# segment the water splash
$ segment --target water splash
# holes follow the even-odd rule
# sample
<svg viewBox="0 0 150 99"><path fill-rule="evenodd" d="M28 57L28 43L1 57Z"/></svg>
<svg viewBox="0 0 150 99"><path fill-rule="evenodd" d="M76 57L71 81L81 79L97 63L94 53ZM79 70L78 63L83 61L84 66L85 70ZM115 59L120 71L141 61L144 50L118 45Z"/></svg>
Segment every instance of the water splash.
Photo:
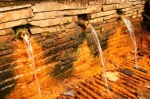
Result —
<svg viewBox="0 0 150 99"><path fill-rule="evenodd" d="M123 20L130 34L130 37L133 44L134 49L134 53L135 65L134 67L137 69L139 69L138 63L137 60L136 51L137 53L137 48L135 39L135 35L134 30L135 30L133 25L128 19L124 18L123 19Z"/></svg>
<svg viewBox="0 0 150 99"><path fill-rule="evenodd" d="M99 57L100 57L103 69L103 73L105 82L105 87L108 88L109 88L106 76L106 70L104 60L102 49L98 38L97 34L95 30L91 24L89 24L90 30L91 28L93 38L98 48L99 53Z"/></svg>
<svg viewBox="0 0 150 99"><path fill-rule="evenodd" d="M32 46L30 42L29 37L27 34L24 34L23 38L27 45L26 48L29 58L30 58L32 67L34 72L34 76L36 81L38 93L40 99L42 99L41 95L41 91L40 87L36 73L36 71L34 59L33 51Z"/></svg>

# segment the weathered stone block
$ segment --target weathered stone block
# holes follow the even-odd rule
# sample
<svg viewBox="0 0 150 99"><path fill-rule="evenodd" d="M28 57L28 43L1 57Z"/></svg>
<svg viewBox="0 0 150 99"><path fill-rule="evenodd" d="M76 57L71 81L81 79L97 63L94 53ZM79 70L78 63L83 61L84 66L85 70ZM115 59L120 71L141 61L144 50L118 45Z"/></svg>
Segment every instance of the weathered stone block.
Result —
<svg viewBox="0 0 150 99"><path fill-rule="evenodd" d="M32 6L33 12L38 12L51 11L55 11L59 9L59 10L72 9L81 9L86 8L86 5L81 5L80 3L76 3L74 2L65 4L56 2L42 2L44 3L35 4L35 6Z"/></svg>
<svg viewBox="0 0 150 99"><path fill-rule="evenodd" d="M27 24L27 21L24 19L21 20L13 21L5 23L1 23L0 25L0 29L4 29L9 28L16 26Z"/></svg>
<svg viewBox="0 0 150 99"><path fill-rule="evenodd" d="M120 0L105 0L106 5L107 4L120 3Z"/></svg>
<svg viewBox="0 0 150 99"><path fill-rule="evenodd" d="M9 28L10 29L0 30L0 35L3 35L14 34L14 33L13 29Z"/></svg>
<svg viewBox="0 0 150 99"><path fill-rule="evenodd" d="M17 10L14 11L1 13L0 16L0 23L4 22L8 22L9 21L22 19L32 17L33 15L33 13L31 9L29 8L25 9Z"/></svg>
<svg viewBox="0 0 150 99"><path fill-rule="evenodd" d="M66 38L68 37L64 38L58 39L57 43L58 41L58 44L60 44L70 41L70 38Z"/></svg>
<svg viewBox="0 0 150 99"><path fill-rule="evenodd" d="M130 21L133 23L138 23L142 21L142 18L135 18Z"/></svg>
<svg viewBox="0 0 150 99"><path fill-rule="evenodd" d="M140 1L133 2L133 5L137 5L143 3L141 1Z"/></svg>
<svg viewBox="0 0 150 99"><path fill-rule="evenodd" d="M131 7L133 4L129 2L130 3L124 3L116 4L116 9L127 8L127 7Z"/></svg>
<svg viewBox="0 0 150 99"><path fill-rule="evenodd" d="M5 36L0 36L0 43L2 43L11 42L14 37L15 36L9 35L3 35Z"/></svg>
<svg viewBox="0 0 150 99"><path fill-rule="evenodd" d="M65 23L69 23L77 21L77 17L75 16L73 17L65 17L53 19L41 20L38 21L34 21L28 22L32 25L43 27L47 26L60 25Z"/></svg>
<svg viewBox="0 0 150 99"><path fill-rule="evenodd" d="M132 15L131 18L136 18L137 16L136 15Z"/></svg>
<svg viewBox="0 0 150 99"><path fill-rule="evenodd" d="M12 43L0 43L0 50L4 50L9 49L12 47Z"/></svg>
<svg viewBox="0 0 150 99"><path fill-rule="evenodd" d="M101 6L100 5L97 5L93 6L88 6L84 11L84 13L95 13L101 11Z"/></svg>
<svg viewBox="0 0 150 99"><path fill-rule="evenodd" d="M84 10L86 9L81 9L83 10L67 10L63 11L63 14L66 15L75 15L80 14L84 14Z"/></svg>
<svg viewBox="0 0 150 99"><path fill-rule="evenodd" d="M119 3L129 2L129 0L121 0L121 2Z"/></svg>
<svg viewBox="0 0 150 99"><path fill-rule="evenodd" d="M73 21L73 23L71 23L67 25L66 26L67 29L71 29L77 26L76 25Z"/></svg>
<svg viewBox="0 0 150 99"><path fill-rule="evenodd" d="M96 1L89 1L89 5L99 5L104 4L104 0L100 0Z"/></svg>
<svg viewBox="0 0 150 99"><path fill-rule="evenodd" d="M137 8L144 8L144 5L139 4L134 6Z"/></svg>
<svg viewBox="0 0 150 99"><path fill-rule="evenodd" d="M33 18L32 19L32 20L36 20L47 19L59 17L64 15L62 11L53 11L51 12L45 12L35 13Z"/></svg>
<svg viewBox="0 0 150 99"><path fill-rule="evenodd" d="M24 8L31 7L31 4L26 4L24 5L16 6L6 7L2 7L1 6L0 11L7 11L11 10Z"/></svg>
<svg viewBox="0 0 150 99"><path fill-rule="evenodd" d="M98 23L103 21L103 17L99 18L96 18L92 20L89 20L90 23Z"/></svg>
<svg viewBox="0 0 150 99"><path fill-rule="evenodd" d="M51 33L65 30L66 28L66 27L62 25L63 26L59 26L47 27L42 27L44 28L40 27L36 27L30 28L30 30L32 34L36 34L48 32Z"/></svg>
<svg viewBox="0 0 150 99"><path fill-rule="evenodd" d="M112 4L113 2L113 0L105 0L105 3L108 4Z"/></svg>
<svg viewBox="0 0 150 99"><path fill-rule="evenodd" d="M124 14L129 14L132 13L130 14L136 13L138 13L134 10L129 9L131 10L127 11L125 11Z"/></svg>
<svg viewBox="0 0 150 99"><path fill-rule="evenodd" d="M107 23L114 22L112 23L116 22L117 19L116 18L112 18L106 21L109 22Z"/></svg>
<svg viewBox="0 0 150 99"><path fill-rule="evenodd" d="M116 14L116 10L110 10L112 11L98 12L100 13L91 14L91 18L95 18L99 17L104 16L115 14Z"/></svg>
<svg viewBox="0 0 150 99"><path fill-rule="evenodd" d="M102 9L104 10L102 11L114 10L115 9L115 5L103 5Z"/></svg>
<svg viewBox="0 0 150 99"><path fill-rule="evenodd" d="M34 28L30 28L31 33L34 34L43 33L48 32L48 29L44 27L45 28L35 27Z"/></svg>
<svg viewBox="0 0 150 99"><path fill-rule="evenodd" d="M123 11L129 11L133 9L131 6L130 8L125 8L121 10Z"/></svg>
<svg viewBox="0 0 150 99"><path fill-rule="evenodd" d="M105 15L104 20L107 20L112 18L116 18L118 16L116 15L108 15L110 16L106 16Z"/></svg>
<svg viewBox="0 0 150 99"><path fill-rule="evenodd" d="M102 4L105 4L105 0L100 0L98 1Z"/></svg>
<svg viewBox="0 0 150 99"><path fill-rule="evenodd" d="M74 34L74 29L72 29L68 30L67 32L65 32L58 34L58 38L62 38L67 37Z"/></svg>
<svg viewBox="0 0 150 99"><path fill-rule="evenodd" d="M124 16L127 18L128 17L132 16L132 14L125 14Z"/></svg>

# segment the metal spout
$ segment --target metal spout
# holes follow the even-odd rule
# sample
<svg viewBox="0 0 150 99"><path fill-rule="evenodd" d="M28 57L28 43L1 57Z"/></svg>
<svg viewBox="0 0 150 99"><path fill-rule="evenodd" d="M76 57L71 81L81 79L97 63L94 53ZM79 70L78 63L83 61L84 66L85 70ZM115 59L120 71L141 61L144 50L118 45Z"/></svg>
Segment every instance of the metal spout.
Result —
<svg viewBox="0 0 150 99"><path fill-rule="evenodd" d="M18 39L23 39L25 35L25 33L28 37L29 35L28 29L20 28L16 30L15 38L16 37Z"/></svg>
<svg viewBox="0 0 150 99"><path fill-rule="evenodd" d="M89 21L84 20L82 19L78 19L78 24L85 27L86 29L89 25Z"/></svg>

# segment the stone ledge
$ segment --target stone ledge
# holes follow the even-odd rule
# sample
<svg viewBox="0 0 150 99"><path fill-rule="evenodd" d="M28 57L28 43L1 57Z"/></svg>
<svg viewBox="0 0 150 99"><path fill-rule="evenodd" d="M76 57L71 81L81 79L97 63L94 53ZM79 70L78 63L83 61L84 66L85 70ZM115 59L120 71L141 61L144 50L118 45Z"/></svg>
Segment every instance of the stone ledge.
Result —
<svg viewBox="0 0 150 99"><path fill-rule="evenodd" d="M52 11L61 10L76 9L81 9L86 8L86 5L84 5L84 6L78 3L72 3L74 2L70 3L64 4L63 3L53 2L43 2L45 3L34 4L36 5L31 7L33 10L33 12L39 12Z"/></svg>
<svg viewBox="0 0 150 99"><path fill-rule="evenodd" d="M34 21L28 22L32 25L43 27L48 26L60 25L66 23L77 22L78 21L77 16L74 16L70 17L65 17L53 19L48 19L44 20Z"/></svg>
<svg viewBox="0 0 150 99"><path fill-rule="evenodd" d="M5 12L0 14L0 23L7 22L9 21L22 19L32 17L33 15L33 13L31 9L30 8L26 8L26 9L17 10Z"/></svg>
<svg viewBox="0 0 150 99"><path fill-rule="evenodd" d="M19 6L6 7L0 8L0 12L2 12L12 10L24 8L31 7L31 4L28 4Z"/></svg>
<svg viewBox="0 0 150 99"><path fill-rule="evenodd" d="M51 12L47 12L35 13L33 19L32 17L31 21L34 20L48 19L53 18L59 17L64 15L65 14L61 11L53 11Z"/></svg>
<svg viewBox="0 0 150 99"><path fill-rule="evenodd" d="M0 24L0 29L13 28L11 27L22 25L27 24L27 21L24 19L20 20L18 20L9 22L3 23Z"/></svg>

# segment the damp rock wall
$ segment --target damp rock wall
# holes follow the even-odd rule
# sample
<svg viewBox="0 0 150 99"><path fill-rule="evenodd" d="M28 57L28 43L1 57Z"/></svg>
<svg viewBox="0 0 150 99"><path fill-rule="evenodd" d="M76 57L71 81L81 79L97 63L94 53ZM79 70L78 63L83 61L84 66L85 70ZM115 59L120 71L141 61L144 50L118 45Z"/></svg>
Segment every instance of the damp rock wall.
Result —
<svg viewBox="0 0 150 99"><path fill-rule="evenodd" d="M37 64L41 63L45 65L35 67L40 71L41 69L38 67L46 68L45 74L40 77L43 78L48 74L56 78L63 75L68 78L69 74L64 74L67 72L73 71L73 64L78 58L77 52L78 46L82 44L84 40L87 40L87 44L90 50L92 55L97 55L97 49L94 44L95 44L89 27L85 28L86 27L80 25L79 22L80 18L89 22L92 24L97 33L101 43L103 49L108 49L106 48L112 46L113 54L119 51L114 49L118 47L118 35L114 36L112 40L109 37L114 34L117 27L122 26L122 34L120 37L123 43L121 46L126 46L131 44L129 38L129 34L127 33L127 29L122 21L117 21L118 15L117 10L123 10L123 15L131 21L135 27L135 31L136 35L140 34L142 31L141 25L142 17L141 13L143 12L144 8L145 0L99 0L97 1L90 1L86 3L76 2L66 2L62 3L56 2L47 2L37 3L34 5L31 4L19 5L11 7L1 7L0 10L0 96L5 97L10 94L12 90L16 87L16 82L21 83L18 79L24 80L24 76L20 75L24 73L26 74L29 72L27 67L24 67L19 63L19 59L25 60L27 56L23 57L19 56L26 52L25 51L19 52L19 46L20 42L16 39L15 34L15 28L20 27L27 25L29 29L31 39L32 37L36 41L32 44L39 47L35 48L36 55L41 58L37 58L38 63ZM32 82L33 77L29 77L24 83ZM107 47L107 42L108 38L111 43ZM23 72L19 72L20 68L21 68ZM24 68L28 71L23 70ZM43 71L38 73L43 73ZM48 65L52 65L51 67Z"/></svg>

